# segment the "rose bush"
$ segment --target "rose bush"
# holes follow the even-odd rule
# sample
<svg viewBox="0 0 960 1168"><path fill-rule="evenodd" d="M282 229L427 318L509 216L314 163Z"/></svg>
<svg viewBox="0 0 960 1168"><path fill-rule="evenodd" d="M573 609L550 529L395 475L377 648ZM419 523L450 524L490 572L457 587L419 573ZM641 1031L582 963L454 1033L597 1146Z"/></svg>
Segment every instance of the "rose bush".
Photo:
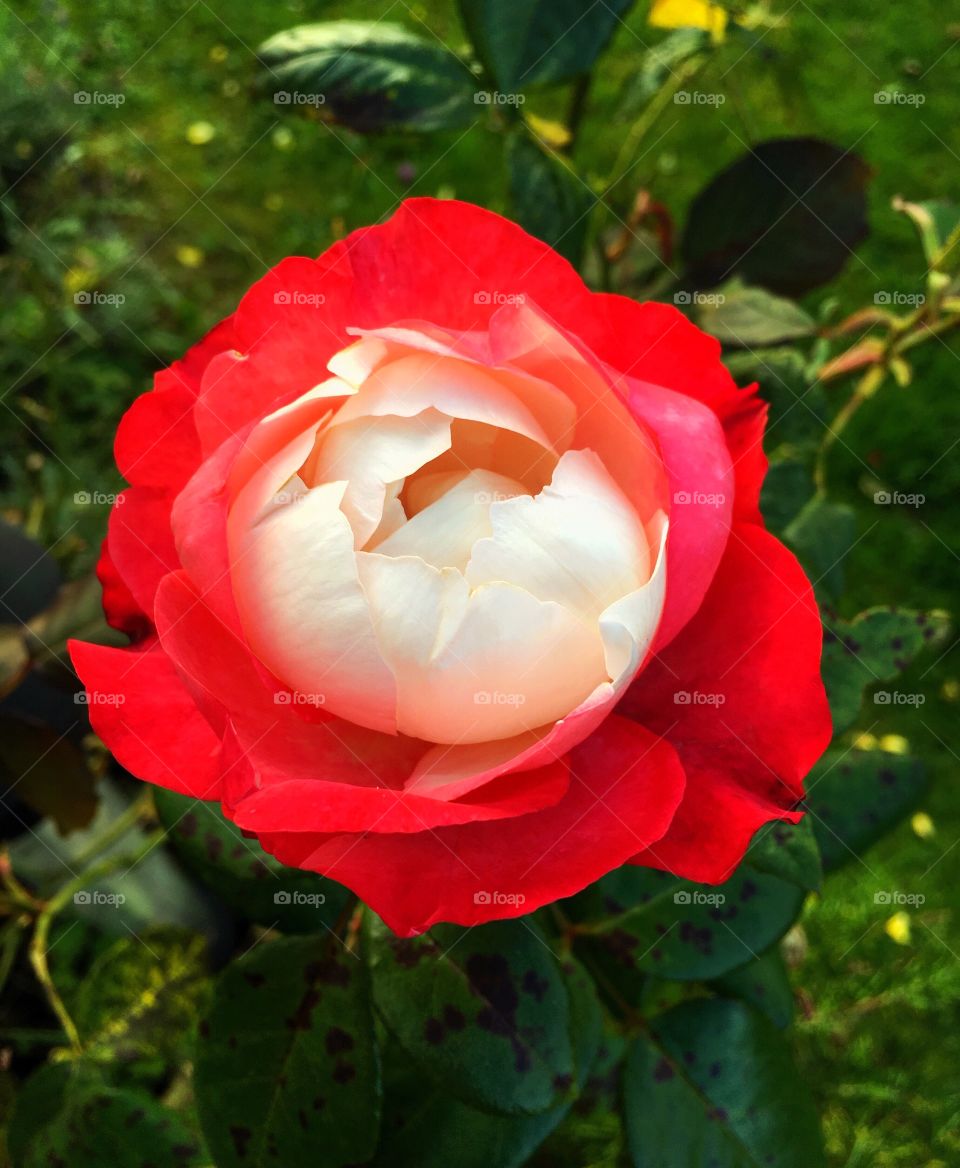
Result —
<svg viewBox="0 0 960 1168"><path fill-rule="evenodd" d="M72 641L72 660L90 695L91 722L121 763L141 779L221 804L231 820L286 864L316 870L352 888L399 934L413 934L441 920L467 924L528 911L578 890L627 860L709 883L728 878L758 827L773 819L798 820L803 778L830 740L830 718L819 674L821 627L811 588L793 555L764 530L760 514L765 408L753 390L739 390L720 361L719 346L672 307L589 291L567 261L508 221L467 203L418 199L405 202L388 223L356 232L317 259L287 258L254 285L237 309L131 405L116 436L117 463L130 485L114 507L100 566L108 618L133 641L125 650Z"/></svg>

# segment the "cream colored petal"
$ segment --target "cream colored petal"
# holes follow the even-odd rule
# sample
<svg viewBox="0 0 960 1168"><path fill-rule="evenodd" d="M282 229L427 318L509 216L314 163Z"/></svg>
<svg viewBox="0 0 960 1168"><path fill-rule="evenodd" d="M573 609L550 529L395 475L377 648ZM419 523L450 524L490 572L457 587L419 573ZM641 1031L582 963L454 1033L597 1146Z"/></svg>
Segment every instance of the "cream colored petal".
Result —
<svg viewBox="0 0 960 1168"><path fill-rule="evenodd" d="M433 502L422 509L391 535L370 549L389 556L418 556L436 568L452 567L464 570L476 542L491 533L490 510L494 503L523 493L523 485L505 476L484 470L476 470L460 478Z"/></svg>
<svg viewBox="0 0 960 1168"><path fill-rule="evenodd" d="M540 599L564 604L587 620L597 617L604 608L640 587L649 576L650 558L646 534L640 519L592 451L568 451L559 459L552 481L537 497L523 496L494 504L490 511L493 535L477 542L465 574L471 587L497 580L510 580Z"/></svg>
<svg viewBox="0 0 960 1168"><path fill-rule="evenodd" d="M486 584L471 593L461 574L451 569L440 570L415 557L393 558L363 551L357 557L362 584L369 598L381 649L398 682L398 726L402 733L442 743L475 743L524 733L556 720L577 706L606 676L598 629L589 628L559 604L539 601L523 589L507 583Z"/></svg>
<svg viewBox="0 0 960 1168"><path fill-rule="evenodd" d="M664 606L666 587L666 550L668 527L667 516L660 514L660 544L654 569L648 581L641 587L611 604L600 616L600 628L607 671L617 689L632 678L643 662L654 638Z"/></svg>
<svg viewBox="0 0 960 1168"><path fill-rule="evenodd" d="M524 375L486 369L470 362L419 351L404 351L402 355L377 367L363 383L356 395L343 405L332 424L341 425L364 416L391 414L408 417L433 407L453 418L485 423L517 432L544 446L559 450L565 449L564 436L572 432L573 408L567 399L549 386Z"/></svg>
<svg viewBox="0 0 960 1168"><path fill-rule="evenodd" d="M370 729L396 733L396 687L393 674L380 653L366 598L358 580L352 529L339 507L347 485L337 481L297 494L295 489L283 492L283 499L264 508L251 524L229 524L233 588L243 628L252 650L270 671L293 690L309 696L326 710Z"/></svg>
<svg viewBox="0 0 960 1168"><path fill-rule="evenodd" d="M315 454L308 460L309 485L345 480L347 484L341 506L355 533L356 547L363 547L381 523L386 497L386 484L404 479L451 447L451 420L432 408L411 417L384 416L360 418L347 424L328 427L320 436Z"/></svg>

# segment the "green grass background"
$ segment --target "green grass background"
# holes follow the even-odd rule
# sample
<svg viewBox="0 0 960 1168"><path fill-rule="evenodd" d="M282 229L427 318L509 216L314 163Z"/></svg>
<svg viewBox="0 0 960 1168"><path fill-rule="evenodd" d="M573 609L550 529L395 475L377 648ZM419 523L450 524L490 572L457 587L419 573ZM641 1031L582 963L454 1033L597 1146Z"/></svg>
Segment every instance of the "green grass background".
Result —
<svg viewBox="0 0 960 1168"><path fill-rule="evenodd" d="M72 0L0 6L0 147L5 187L0 283L4 504L76 574L90 568L106 511L75 506L74 492L117 489L109 452L116 420L153 373L228 311L251 282L286 254L315 254L351 228L384 218L406 194L453 195L504 210L505 173L497 131L483 122L463 133L369 139L290 114L252 96L255 45L275 31L309 19L385 18L431 31L456 50L466 46L452 3L367 0L339 3ZM832 1164L852 1168L950 1168L960 1162L960 942L955 925L960 873L956 663L950 655L918 663L898 688L925 695L919 710L864 705L861 729L902 735L930 762L936 780L926 806L937 834L921 840L906 823L867 856L831 878L804 914L792 975L801 1005L795 1032L802 1074L812 1084L823 1112ZM933 0L881 5L863 0L777 0L786 21L738 61L742 49L729 44L694 84L728 97L721 108L669 106L650 130L624 188L649 187L681 223L690 200L707 179L751 142L786 134L817 134L858 150L875 170L870 193L871 236L834 284L808 298L813 309L835 296L847 310L871 301L876 290L923 291L923 261L910 223L889 208L892 196L960 198L960 14ZM956 340L933 341L917 354L915 382L905 390L886 386L855 418L829 462L831 492L857 507L861 538L848 563L845 613L878 603L955 609L960 523L960 349ZM641 0L600 62L575 160L590 184L604 183L628 127L618 116L620 89L658 34L649 30ZM872 895L880 888L924 894L908 946L892 942ZM611 1163L605 1132L585 1130L574 1148L547 1148L541 1163ZM916 511L873 506L875 483L927 497ZM79 288L125 295L121 308L76 309L71 296ZM873 94L890 83L924 96L923 105L876 105ZM75 105L72 94L78 90L125 93L121 107ZM562 117L567 94L530 95L528 109ZM189 141L196 123L208 123L206 144Z"/></svg>

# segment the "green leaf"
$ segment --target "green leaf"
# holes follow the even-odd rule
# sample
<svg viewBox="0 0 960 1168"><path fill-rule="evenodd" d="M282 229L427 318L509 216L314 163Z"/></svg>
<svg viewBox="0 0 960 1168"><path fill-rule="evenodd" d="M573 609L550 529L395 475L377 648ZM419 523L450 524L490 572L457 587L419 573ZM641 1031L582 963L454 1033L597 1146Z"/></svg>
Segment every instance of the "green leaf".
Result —
<svg viewBox="0 0 960 1168"><path fill-rule="evenodd" d="M403 1049L394 1039L385 1050L385 1098L381 1149L374 1163L375 1168L509 1168L519 1168L567 1115L572 1101L568 1100L536 1115L504 1115L478 1111L438 1089L425 1088L423 1077L417 1073ZM582 1090L600 1054L602 1016L591 979L570 957L562 963L570 1000L571 1032L575 1057L577 1086Z"/></svg>
<svg viewBox="0 0 960 1168"><path fill-rule="evenodd" d="M642 55L636 72L628 78L624 87L619 117L635 117L644 105L682 68L685 76L689 76L696 65L704 61L712 46L710 34L704 30L692 28L679 28L667 34L661 41L647 49Z"/></svg>
<svg viewBox="0 0 960 1168"><path fill-rule="evenodd" d="M376 1147L379 1117L378 1067L365 964L353 953L347 952L338 939L326 937L290 937L263 943L227 967L217 985L211 1010L201 1032L195 1071L196 1100L203 1131L218 1168L259 1168L264 1165L315 1164L321 1148L324 1164L333 1168L367 1161Z"/></svg>
<svg viewBox="0 0 960 1168"><path fill-rule="evenodd" d="M744 863L726 883L716 886L696 885L657 870L625 865L561 906L580 927L583 941L608 969L650 973L663 979L698 980L717 977L761 953L783 935L796 918L804 896L803 888Z"/></svg>
<svg viewBox="0 0 960 1168"><path fill-rule="evenodd" d="M816 330L816 322L796 303L783 297L776 296L760 288L744 286L737 281L721 287L715 298L706 300L698 313L699 326L729 347L756 348L811 336Z"/></svg>
<svg viewBox="0 0 960 1168"><path fill-rule="evenodd" d="M576 266L580 261L586 243L590 214L596 200L590 188L558 156L545 152L521 129L508 138L507 155L509 189L514 218L529 232L547 243Z"/></svg>
<svg viewBox="0 0 960 1168"><path fill-rule="evenodd" d="M825 620L822 672L831 708L835 735L852 726L860 711L864 690L871 685L893 681L925 647L937 648L945 642L951 627L947 614L935 611L929 613L878 607L861 613L849 622L836 618ZM874 693L875 713L880 714L886 706L901 704L920 704L924 696L880 689Z"/></svg>
<svg viewBox="0 0 960 1168"><path fill-rule="evenodd" d="M820 1168L826 1163L818 1119L809 1093L799 1076L783 1037L767 1019L739 1002L716 999L686 1003L652 1021L650 1034L637 1038L628 1057L625 1080L625 1116L629 1151L634 1168L767 1168Z"/></svg>
<svg viewBox="0 0 960 1168"><path fill-rule="evenodd" d="M815 495L815 487L811 469L806 461L796 458L785 457L771 460L761 491L761 509L768 528L775 533L782 533Z"/></svg>
<svg viewBox="0 0 960 1168"><path fill-rule="evenodd" d="M0 520L0 624L22 625L54 601L60 582L60 574L56 562L43 547L25 534L20 528Z"/></svg>
<svg viewBox="0 0 960 1168"><path fill-rule="evenodd" d="M924 253L930 269L950 270L958 260L957 244L960 240L960 207L946 200L936 200L909 202L897 197L893 201L893 208L907 214L917 227L923 246ZM944 264L951 254L954 264Z"/></svg>
<svg viewBox="0 0 960 1168"><path fill-rule="evenodd" d="M263 850L256 841L248 839L224 817L218 806L160 788L154 788L154 798L161 822L168 832L168 838L183 862L201 881L241 915L263 926L291 933L310 933L334 926L353 894L340 885L316 874L286 867Z"/></svg>
<svg viewBox="0 0 960 1168"><path fill-rule="evenodd" d="M831 871L858 857L919 804L928 786L925 767L919 758L876 750L834 750L824 755L808 776L806 804L812 816L825 871Z"/></svg>
<svg viewBox="0 0 960 1168"><path fill-rule="evenodd" d="M21 1093L8 1133L11 1157L17 1168L45 1168L69 1164L71 1168L101 1168L108 1163L113 1168L188 1168L208 1163L198 1144L176 1114L160 1105L146 1093L106 1086L98 1074L82 1062L52 1064L35 1073Z"/></svg>
<svg viewBox="0 0 960 1168"><path fill-rule="evenodd" d="M371 959L374 1001L385 1023L417 1065L449 1093L474 1106L509 1114L543 1112L569 1095L575 1069L570 1033L570 1000L556 959L539 932L527 921L502 921L468 929L442 924L420 938L398 939L383 926L371 927Z"/></svg>
<svg viewBox="0 0 960 1168"><path fill-rule="evenodd" d="M621 18L634 0L607 0L603 3L584 5L582 0L459 0L461 19L479 57L489 75L504 93L516 94L531 85L559 83L589 71L621 23Z"/></svg>
<svg viewBox="0 0 960 1168"><path fill-rule="evenodd" d="M793 993L785 963L778 947L774 946L758 958L730 972L711 984L719 993L739 998L756 1008L780 1029L785 1029L792 1023L794 1006Z"/></svg>
<svg viewBox="0 0 960 1168"><path fill-rule="evenodd" d="M271 94L278 110L317 109L359 132L395 129L426 131L463 126L475 120L480 108L476 101L477 82L467 68L435 39L418 36L401 26L388 23L345 20L297 26L269 38L256 52L267 71L260 79L261 87Z"/></svg>
<svg viewBox="0 0 960 1168"><path fill-rule="evenodd" d="M125 1068L124 1075L144 1079L157 1078L188 1059L186 1049L194 1033L202 1003L209 985L205 968L205 943L202 937L170 929L148 931L138 937L121 938L96 960L81 984L73 1016L84 1044L84 1057L91 1063Z"/></svg>
<svg viewBox="0 0 960 1168"><path fill-rule="evenodd" d="M866 186L871 171L858 156L831 143L811 137L779 138L760 143L713 179L695 199L691 207L680 250L687 267L686 281L699 289L719 284L736 273L748 282L788 296L798 296L830 281L842 268L854 248L867 237Z"/></svg>
<svg viewBox="0 0 960 1168"><path fill-rule="evenodd" d="M3 715L0 719L0 788L7 800L12 795L41 815L51 818L62 837L89 825L97 811L96 784L83 753L74 741L48 726L37 725Z"/></svg>
<svg viewBox="0 0 960 1168"><path fill-rule="evenodd" d="M783 532L784 541L796 554L810 577L818 596L833 601L842 593L844 581L844 562L855 541L856 529L856 515L852 508L845 504L829 502L822 495L815 495Z"/></svg>
<svg viewBox="0 0 960 1168"><path fill-rule="evenodd" d="M828 417L828 403L823 385L810 377L803 356L795 349L780 347L758 351L729 353L724 358L729 370L739 383L758 381L762 397L770 404L770 413L764 441L765 448L770 449L785 445L813 452L822 441Z"/></svg>
<svg viewBox="0 0 960 1168"><path fill-rule="evenodd" d="M747 854L747 860L755 869L777 876L806 890L818 889L822 881L822 870L820 854L810 817L804 817L797 825L784 821L773 821L761 827L754 837Z"/></svg>

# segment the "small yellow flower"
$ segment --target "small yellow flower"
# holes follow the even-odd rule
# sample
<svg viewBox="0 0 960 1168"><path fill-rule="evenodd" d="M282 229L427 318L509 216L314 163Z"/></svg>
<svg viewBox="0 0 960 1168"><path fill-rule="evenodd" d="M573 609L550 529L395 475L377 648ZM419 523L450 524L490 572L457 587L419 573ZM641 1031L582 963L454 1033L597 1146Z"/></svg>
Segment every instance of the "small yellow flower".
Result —
<svg viewBox="0 0 960 1168"><path fill-rule="evenodd" d="M187 129L186 134L186 139L190 144L200 146L208 143L216 136L216 129L211 122L204 121L193 122Z"/></svg>
<svg viewBox="0 0 960 1168"><path fill-rule="evenodd" d="M869 733L860 733L854 740L853 744L857 749L864 750L873 750L877 749L878 743L877 737Z"/></svg>
<svg viewBox="0 0 960 1168"><path fill-rule="evenodd" d="M667 29L684 28L697 28L709 32L716 43L724 39L728 18L728 14L725 8L708 0L654 0L649 15L650 26Z"/></svg>
<svg viewBox="0 0 960 1168"><path fill-rule="evenodd" d="M880 749L889 753L900 755L906 754L909 749L909 743L907 739L900 735L888 734L882 736L879 740Z"/></svg>
<svg viewBox="0 0 960 1168"><path fill-rule="evenodd" d="M900 945L909 945L911 940L911 923L910 916L905 910L896 913L887 920L884 926L884 931L894 942Z"/></svg>
<svg viewBox="0 0 960 1168"><path fill-rule="evenodd" d="M934 836L936 831L934 823L931 817L926 812L916 812L911 819L911 825L912 829L917 836L922 839L928 839Z"/></svg>
<svg viewBox="0 0 960 1168"><path fill-rule="evenodd" d="M193 269L198 267L204 262L205 254L202 249L196 247L191 245L181 245L176 248L175 256L178 262L184 267Z"/></svg>
<svg viewBox="0 0 960 1168"><path fill-rule="evenodd" d="M941 690L942 697L948 701L957 701L960 696L960 681L953 679L948 679L943 684Z"/></svg>
<svg viewBox="0 0 960 1168"><path fill-rule="evenodd" d="M292 149L295 144L295 139L291 130L286 127L279 127L271 134L271 139L275 148L286 151Z"/></svg>
<svg viewBox="0 0 960 1168"><path fill-rule="evenodd" d="M229 55L229 51L227 47L221 44L218 44L211 47L209 51L209 59L215 63L221 63L227 59Z"/></svg>

